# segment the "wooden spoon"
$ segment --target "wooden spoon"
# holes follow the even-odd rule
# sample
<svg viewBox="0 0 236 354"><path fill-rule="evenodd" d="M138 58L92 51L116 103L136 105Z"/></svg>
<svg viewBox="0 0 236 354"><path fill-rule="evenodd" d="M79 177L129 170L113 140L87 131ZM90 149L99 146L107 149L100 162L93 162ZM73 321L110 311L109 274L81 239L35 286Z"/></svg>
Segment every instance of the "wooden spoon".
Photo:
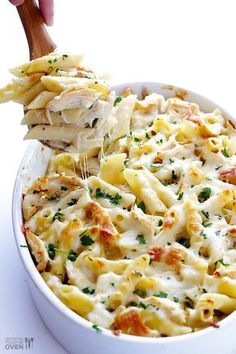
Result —
<svg viewBox="0 0 236 354"><path fill-rule="evenodd" d="M45 26L45 22L41 13L35 1L36 0L26 0L23 4L17 7L18 12L27 38L29 48L29 52L30 60L32 60L50 53L53 52L56 46L50 37L47 31Z"/></svg>
<svg viewBox="0 0 236 354"><path fill-rule="evenodd" d="M54 51L56 47L55 43L53 41L50 37L47 31L45 26L45 22L35 0L26 0L23 4L17 7L18 12L25 32L28 43L30 60L46 55ZM60 141L54 141L48 140L42 141L39 142L53 149L60 150L64 150L68 144L64 142Z"/></svg>

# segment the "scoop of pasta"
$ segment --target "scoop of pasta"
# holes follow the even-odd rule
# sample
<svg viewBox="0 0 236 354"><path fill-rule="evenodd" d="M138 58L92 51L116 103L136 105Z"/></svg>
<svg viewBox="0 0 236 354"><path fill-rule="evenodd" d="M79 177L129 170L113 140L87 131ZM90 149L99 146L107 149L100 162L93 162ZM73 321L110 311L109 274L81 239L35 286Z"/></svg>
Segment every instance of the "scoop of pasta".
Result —
<svg viewBox="0 0 236 354"><path fill-rule="evenodd" d="M108 83L103 80L97 79L94 73L89 69L81 66L81 55L75 55L59 54L54 52L47 55L36 59L11 70L11 72L15 77L11 83L0 89L0 103L12 100L23 105L25 114L21 124L28 126L28 131L24 138L27 139L37 139L50 146L61 150L83 152L94 148L101 147L105 135L110 132L113 127L116 123L116 118L112 111L115 99L115 93L111 91Z"/></svg>

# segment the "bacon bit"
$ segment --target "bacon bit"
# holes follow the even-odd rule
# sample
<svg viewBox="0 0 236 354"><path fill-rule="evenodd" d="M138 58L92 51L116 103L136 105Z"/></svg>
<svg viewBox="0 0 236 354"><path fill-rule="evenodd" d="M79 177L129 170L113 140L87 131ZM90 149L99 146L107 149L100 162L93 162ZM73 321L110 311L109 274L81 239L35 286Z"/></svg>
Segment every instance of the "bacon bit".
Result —
<svg viewBox="0 0 236 354"><path fill-rule="evenodd" d="M231 184L236 185L236 167L234 167L232 168L221 172L219 178L220 180Z"/></svg>
<svg viewBox="0 0 236 354"><path fill-rule="evenodd" d="M119 315L118 315L116 319L115 320L115 328L120 330L125 333L130 334L141 336L146 336L149 332L149 328L143 324L143 323L139 314L136 310L131 310Z"/></svg>
<svg viewBox="0 0 236 354"><path fill-rule="evenodd" d="M214 328L220 328L219 324L217 323L213 323L215 322L209 324L209 326L212 326Z"/></svg>
<svg viewBox="0 0 236 354"><path fill-rule="evenodd" d="M228 230L228 234L231 236L236 236L236 228L231 228L233 229Z"/></svg>
<svg viewBox="0 0 236 354"><path fill-rule="evenodd" d="M110 244L115 243L113 242L117 240L117 235L106 229L102 228L101 230L100 228L100 235L101 241L105 242L106 243Z"/></svg>
<svg viewBox="0 0 236 354"><path fill-rule="evenodd" d="M177 249L171 248L165 250L163 256L164 262L168 265L176 265L180 264L180 262L182 258L181 252Z"/></svg>
<svg viewBox="0 0 236 354"><path fill-rule="evenodd" d="M116 336L120 336L121 332L120 330L116 329L114 331L113 329L113 334Z"/></svg>
<svg viewBox="0 0 236 354"><path fill-rule="evenodd" d="M166 218L164 221L163 226L163 228L171 228L173 226L174 222L174 220L170 218Z"/></svg>
<svg viewBox="0 0 236 354"><path fill-rule="evenodd" d="M216 271L212 274L216 277L219 278L221 275L222 274L218 271Z"/></svg>
<svg viewBox="0 0 236 354"><path fill-rule="evenodd" d="M30 231L30 228L22 224L21 226L21 230L24 235L26 235L26 232Z"/></svg>
<svg viewBox="0 0 236 354"><path fill-rule="evenodd" d="M148 254L149 254L151 259L154 261L155 261L159 262L162 254L162 248L160 247L153 247L153 248L149 250Z"/></svg>

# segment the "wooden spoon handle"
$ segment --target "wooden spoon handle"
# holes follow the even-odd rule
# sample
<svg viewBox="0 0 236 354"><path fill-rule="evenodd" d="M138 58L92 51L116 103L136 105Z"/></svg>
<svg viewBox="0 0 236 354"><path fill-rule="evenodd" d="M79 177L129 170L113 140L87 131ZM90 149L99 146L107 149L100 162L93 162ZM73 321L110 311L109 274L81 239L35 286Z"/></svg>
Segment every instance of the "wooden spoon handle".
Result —
<svg viewBox="0 0 236 354"><path fill-rule="evenodd" d="M26 0L23 4L17 7L18 12L27 38L29 48L30 60L35 59L44 55L46 55L53 51L56 47L56 46L50 37L46 29L44 20L40 11L35 1L36 0Z"/></svg>

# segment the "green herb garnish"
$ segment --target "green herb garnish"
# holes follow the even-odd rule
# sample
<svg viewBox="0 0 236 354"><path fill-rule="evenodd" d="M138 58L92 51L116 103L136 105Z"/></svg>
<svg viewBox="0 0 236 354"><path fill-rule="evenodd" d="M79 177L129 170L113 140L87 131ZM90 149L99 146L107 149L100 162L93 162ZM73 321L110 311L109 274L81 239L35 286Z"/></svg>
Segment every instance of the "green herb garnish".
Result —
<svg viewBox="0 0 236 354"><path fill-rule="evenodd" d="M134 141L136 142L140 142L141 140L141 139L135 136L134 137Z"/></svg>
<svg viewBox="0 0 236 354"><path fill-rule="evenodd" d="M165 298L167 298L168 294L165 292L161 291L158 293L153 295L156 297Z"/></svg>
<svg viewBox="0 0 236 354"><path fill-rule="evenodd" d="M178 301L179 303L179 298L175 296L173 296L173 301L177 303Z"/></svg>
<svg viewBox="0 0 236 354"><path fill-rule="evenodd" d="M84 246L89 246L93 244L94 243L93 239L89 236L88 235L84 235L79 239L81 240L81 244Z"/></svg>
<svg viewBox="0 0 236 354"><path fill-rule="evenodd" d="M46 196L46 199L49 201L58 200L60 197L57 195L53 196Z"/></svg>
<svg viewBox="0 0 236 354"><path fill-rule="evenodd" d="M230 157L227 150L226 149L225 147L222 151L221 149L222 154L227 158L229 158Z"/></svg>
<svg viewBox="0 0 236 354"><path fill-rule="evenodd" d="M207 239L207 237L206 233L204 233L203 229L200 233L200 237L201 236L205 239Z"/></svg>
<svg viewBox="0 0 236 354"><path fill-rule="evenodd" d="M67 257L68 259L69 260L73 262L77 259L78 256L76 252L72 250L70 250Z"/></svg>
<svg viewBox="0 0 236 354"><path fill-rule="evenodd" d="M143 297L147 296L147 292L145 290L137 289L133 291L133 294L137 294L139 296Z"/></svg>
<svg viewBox="0 0 236 354"><path fill-rule="evenodd" d="M98 333L102 332L102 331L98 326L94 324L93 326L92 324L92 328Z"/></svg>
<svg viewBox="0 0 236 354"><path fill-rule="evenodd" d="M178 178L178 176L177 176L175 171L173 169L171 172L172 178L173 180L177 180Z"/></svg>
<svg viewBox="0 0 236 354"><path fill-rule="evenodd" d="M160 219L158 223L158 226L162 226L163 225L163 221Z"/></svg>
<svg viewBox="0 0 236 354"><path fill-rule="evenodd" d="M68 189L68 187L62 185L61 187L61 191L67 191Z"/></svg>
<svg viewBox="0 0 236 354"><path fill-rule="evenodd" d="M86 294L92 294L90 295L94 294L95 290L89 287L86 287L82 289L82 292Z"/></svg>
<svg viewBox="0 0 236 354"><path fill-rule="evenodd" d="M51 243L47 245L47 250L49 258L53 260L55 257L55 245Z"/></svg>
<svg viewBox="0 0 236 354"><path fill-rule="evenodd" d="M186 238L182 236L182 237L177 240L177 242L183 245L184 247L189 248L190 246L190 239L188 238Z"/></svg>
<svg viewBox="0 0 236 354"><path fill-rule="evenodd" d="M113 196L103 190L102 190L99 188L97 188L95 194L95 198L97 199L101 198L105 198L109 200L111 204L116 205L118 205L122 199L122 196L117 193Z"/></svg>
<svg viewBox="0 0 236 354"><path fill-rule="evenodd" d="M209 227L212 226L212 223L210 222L204 222L201 224L205 227Z"/></svg>
<svg viewBox="0 0 236 354"><path fill-rule="evenodd" d="M139 243L140 244L146 244L146 242L143 234L139 234L136 238L136 239Z"/></svg>
<svg viewBox="0 0 236 354"><path fill-rule="evenodd" d="M186 296L183 304L184 304L185 307L192 309L194 308L194 301L190 298L187 296Z"/></svg>
<svg viewBox="0 0 236 354"><path fill-rule="evenodd" d="M62 213L60 207L58 210L54 215L52 219L52 221L58 220L61 221L63 220L64 214Z"/></svg>
<svg viewBox="0 0 236 354"><path fill-rule="evenodd" d="M199 193L198 198L199 202L201 203L207 200L211 195L211 189L208 187L206 187Z"/></svg>
<svg viewBox="0 0 236 354"><path fill-rule="evenodd" d="M121 96L117 96L114 102L114 106L115 106L122 101L122 97Z"/></svg>
<svg viewBox="0 0 236 354"><path fill-rule="evenodd" d="M184 192L180 192L178 196L177 200L179 200L179 201L183 199Z"/></svg>
<svg viewBox="0 0 236 354"><path fill-rule="evenodd" d="M74 198L73 197L69 203L67 203L68 206L72 206L76 204L78 200Z"/></svg>
<svg viewBox="0 0 236 354"><path fill-rule="evenodd" d="M145 213L146 213L146 207L144 202L142 200L138 205L139 208Z"/></svg>
<svg viewBox="0 0 236 354"><path fill-rule="evenodd" d="M209 219L209 212L207 211L201 210L203 211L201 211L204 216L208 219Z"/></svg>
<svg viewBox="0 0 236 354"><path fill-rule="evenodd" d="M224 262L223 259L224 258L220 259L215 263L219 263L218 262L221 264L226 267L230 266L230 264Z"/></svg>

